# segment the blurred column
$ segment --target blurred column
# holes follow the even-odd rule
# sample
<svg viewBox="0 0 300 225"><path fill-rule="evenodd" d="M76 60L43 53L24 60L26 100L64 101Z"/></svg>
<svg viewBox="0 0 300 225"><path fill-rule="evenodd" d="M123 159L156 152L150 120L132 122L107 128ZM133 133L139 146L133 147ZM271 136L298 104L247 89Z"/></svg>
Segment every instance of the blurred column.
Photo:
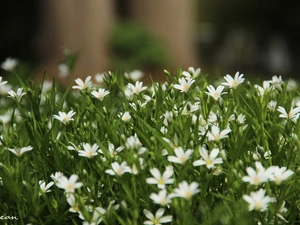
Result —
<svg viewBox="0 0 300 225"><path fill-rule="evenodd" d="M114 16L113 1L101 0L86 0L82 1L68 0L45 0L42 11L42 23L40 31L40 48L41 58L47 66L47 74L57 74L57 65L59 60L63 59L63 55L61 51L62 47L67 47L73 52L78 52L79 57L74 72L74 76L79 77L85 77L89 75L93 75L98 72L102 72L108 68L108 51L106 47L110 28L114 20Z"/></svg>
<svg viewBox="0 0 300 225"><path fill-rule="evenodd" d="M195 64L197 61L196 55L195 32L195 25L194 8L195 0L153 0L149 1L131 0L132 6L132 13L133 17L142 22L161 39L163 40L172 58L174 68L178 69L180 67L196 66Z"/></svg>

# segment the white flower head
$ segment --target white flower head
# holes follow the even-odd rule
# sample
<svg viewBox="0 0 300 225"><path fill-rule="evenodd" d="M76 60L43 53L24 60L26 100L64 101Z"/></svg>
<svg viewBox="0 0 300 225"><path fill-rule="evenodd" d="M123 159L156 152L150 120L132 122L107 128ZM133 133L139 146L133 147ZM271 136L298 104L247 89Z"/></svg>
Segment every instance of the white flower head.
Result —
<svg viewBox="0 0 300 225"><path fill-rule="evenodd" d="M34 148L31 146L26 146L28 147L17 148L11 149L13 148L7 148L9 151L13 153L19 157L24 153L28 151L30 151Z"/></svg>
<svg viewBox="0 0 300 225"><path fill-rule="evenodd" d="M270 168L271 172L270 180L275 182L275 184L279 185L285 180L289 178L294 172L290 170L286 170L288 169L285 167L281 167L281 168L277 166L273 166Z"/></svg>
<svg viewBox="0 0 300 225"><path fill-rule="evenodd" d="M274 89L281 90L284 83L284 81L283 81L281 76L277 77L278 76L273 76L271 81L269 82L272 84L272 88Z"/></svg>
<svg viewBox="0 0 300 225"><path fill-rule="evenodd" d="M190 156L193 152L193 150L189 149L185 151L180 147L176 148L174 150L176 156L168 156L168 161L171 162L172 162L184 165L186 162L190 157Z"/></svg>
<svg viewBox="0 0 300 225"><path fill-rule="evenodd" d="M277 106L277 102L273 100L271 100L268 104L268 108L270 112L275 112L276 106Z"/></svg>
<svg viewBox="0 0 300 225"><path fill-rule="evenodd" d="M172 221L172 216L163 216L165 209L163 208L161 208L157 210L157 211L154 216L150 211L149 211L145 209L143 211L144 215L150 220L144 221L144 223L142 224L149 225L161 225L163 223L168 223Z"/></svg>
<svg viewBox="0 0 300 225"><path fill-rule="evenodd" d="M8 92L8 97L13 98L19 102L21 102L22 97L27 93L25 92L23 92L23 88L19 88L18 87L17 92L15 92L12 90L8 91L7 94Z"/></svg>
<svg viewBox="0 0 300 225"><path fill-rule="evenodd" d="M239 72L236 72L235 77L234 75L234 79L231 75L228 74L223 78L227 81L224 83L222 83L222 85L227 86L230 88L235 89L242 83L243 83L245 79L243 77L244 74L241 74L240 76Z"/></svg>
<svg viewBox="0 0 300 225"><path fill-rule="evenodd" d="M128 73L124 73L126 74L124 75L133 81L135 81L135 82L142 79L144 75L144 73L142 71L138 70L134 70Z"/></svg>
<svg viewBox="0 0 300 225"><path fill-rule="evenodd" d="M211 131L208 131L207 133L207 137L209 141L214 141L219 142L220 140L228 137L228 133L232 132L231 131L228 127L227 129L221 131L220 128L214 125L211 127Z"/></svg>
<svg viewBox="0 0 300 225"><path fill-rule="evenodd" d="M266 191L263 189L261 189L256 192L251 192L250 195L243 195L243 199L249 204L249 211L255 210L256 211L262 211L260 212L266 211L269 203L271 202L275 202L276 200L275 198L267 196L265 194Z"/></svg>
<svg viewBox="0 0 300 225"><path fill-rule="evenodd" d="M62 63L58 65L58 71L59 71L58 75L63 78L67 77L70 73L70 70L68 65L64 63Z"/></svg>
<svg viewBox="0 0 300 225"><path fill-rule="evenodd" d="M77 112L73 112L73 110L69 111L67 114L64 112L59 112L58 111L59 115L54 115L53 117L58 120L62 122L62 123L66 125L67 124L71 121L75 120L72 118L75 114Z"/></svg>
<svg viewBox="0 0 300 225"><path fill-rule="evenodd" d="M271 89L271 85L270 87L271 82L269 81L263 81L263 85L262 87L258 85L253 86L258 90L258 94L261 96L263 96L268 93Z"/></svg>
<svg viewBox="0 0 300 225"><path fill-rule="evenodd" d="M255 162L256 169L255 171L252 167L248 167L247 166L246 171L248 175L249 176L246 176L242 177L242 180L249 183L257 186L258 185L261 183L267 182L269 179L271 175L272 170L267 170L263 167L261 163L257 161L258 162Z"/></svg>
<svg viewBox="0 0 300 225"><path fill-rule="evenodd" d="M182 115L189 115L194 112L198 110L200 108L199 103L192 104L188 101L185 105L182 111Z"/></svg>
<svg viewBox="0 0 300 225"><path fill-rule="evenodd" d="M130 173L131 171L130 167L128 166L127 165L127 161L126 163L125 161L120 164L118 162L114 162L111 164L112 168L113 169L109 169L105 170L105 173L109 174L113 176L115 175L120 176L121 176L125 173L127 172Z"/></svg>
<svg viewBox="0 0 300 225"><path fill-rule="evenodd" d="M219 149L216 148L212 149L211 153L209 155L208 152L204 147L201 147L199 151L201 156L201 159L197 160L193 162L193 166L197 166L206 165L207 168L209 169L214 168L215 164L222 164L223 162L222 158L217 158L217 157L219 153Z"/></svg>
<svg viewBox="0 0 300 225"><path fill-rule="evenodd" d="M67 201L71 208L70 207L69 211L75 213L80 213L79 208L78 202L77 204L74 194L75 193L67 193L66 197L67 199Z"/></svg>
<svg viewBox="0 0 300 225"><path fill-rule="evenodd" d="M106 77L105 73L98 73L94 75L94 78L97 83L102 84L104 81L105 75Z"/></svg>
<svg viewBox="0 0 300 225"><path fill-rule="evenodd" d="M216 90L212 85L210 85L208 86L207 87L208 92L204 92L208 95L214 98L215 101L216 99L216 101L220 99L222 97L220 96L227 93L225 92L222 93L223 89L224 91L224 86L220 85L219 85Z"/></svg>
<svg viewBox="0 0 300 225"><path fill-rule="evenodd" d="M173 196L176 197L184 198L188 200L190 200L192 196L201 191L198 188L199 184L197 182L193 182L190 184L187 183L187 181L182 181L182 182L178 184L178 188L176 188L175 187Z"/></svg>
<svg viewBox="0 0 300 225"><path fill-rule="evenodd" d="M59 179L63 176L65 175L61 172L55 172L55 174L51 174L50 176L55 183L57 183Z"/></svg>
<svg viewBox="0 0 300 225"><path fill-rule="evenodd" d="M75 81L77 85L71 87L74 89L83 90L84 90L92 86L91 76L89 76L84 80L86 81L81 80L83 79L77 78Z"/></svg>
<svg viewBox="0 0 300 225"><path fill-rule="evenodd" d="M143 87L143 82L137 81L136 81L135 85L134 85L130 83L126 86L135 94L138 95L141 94L139 93L147 89L147 87Z"/></svg>
<svg viewBox="0 0 300 225"><path fill-rule="evenodd" d="M278 106L277 112L278 110L281 114L279 116L280 118L284 118L288 120L297 120L299 116L300 111L300 107L292 108L290 110L288 114L287 111L282 106Z"/></svg>
<svg viewBox="0 0 300 225"><path fill-rule="evenodd" d="M108 147L109 153L111 158L117 157L116 156L117 154L122 151L125 147L123 146L121 146L115 149L115 148L114 144L110 143Z"/></svg>
<svg viewBox="0 0 300 225"><path fill-rule="evenodd" d="M164 189L166 184L171 184L175 181L173 180L175 179L171 178L174 172L172 167L167 167L163 174L161 174L159 170L156 168L151 169L150 172L151 173L153 177L145 179L148 184L157 184L157 187L161 189Z"/></svg>
<svg viewBox="0 0 300 225"><path fill-rule="evenodd" d="M72 174L69 179L66 176L62 175L57 178L57 182L56 185L57 187L65 190L65 192L75 192L75 188L76 189L80 188L83 184L81 182L77 182L78 176L79 175L73 174Z"/></svg>
<svg viewBox="0 0 300 225"><path fill-rule="evenodd" d="M194 79L190 79L186 80L185 78L179 78L179 84L174 84L174 88L180 90L182 92L188 92L188 91L190 87L195 81Z"/></svg>
<svg viewBox="0 0 300 225"><path fill-rule="evenodd" d="M195 79L200 74L201 70L200 68L194 69L194 67L190 67L189 66L188 71L183 71L182 74L186 79Z"/></svg>
<svg viewBox="0 0 300 225"><path fill-rule="evenodd" d="M99 88L98 91L92 91L91 93L93 96L101 101L103 101L104 97L108 95L110 92L106 90L103 88Z"/></svg>
<svg viewBox="0 0 300 225"><path fill-rule="evenodd" d="M164 206L168 205L171 201L172 197L172 194L167 195L167 190L165 189L161 189L163 190L160 190L158 194L154 193L151 193L150 195L150 199L152 199L155 204L160 204L158 205Z"/></svg>
<svg viewBox="0 0 300 225"><path fill-rule="evenodd" d="M99 148L99 146L95 143L92 147L91 145L87 143L83 143L83 148L85 149L81 150L78 150L79 157L80 156L82 156L87 158L91 158L97 155L98 154L97 152Z"/></svg>
<svg viewBox="0 0 300 225"><path fill-rule="evenodd" d="M81 149L73 143L71 142L68 143L71 145L67 146L67 149L73 151L71 150L78 151Z"/></svg>
<svg viewBox="0 0 300 225"><path fill-rule="evenodd" d="M8 82L6 81L2 81L2 77L0 77L0 86L2 86L1 88L2 90L3 86ZM4 93L2 91L1 89L1 93ZM12 86L7 86L10 87Z"/></svg>
<svg viewBox="0 0 300 225"><path fill-rule="evenodd" d="M47 184L46 183L44 180L40 180L39 182L40 190L42 193L47 193L52 191L49 189L53 186L54 182L52 181Z"/></svg>
<svg viewBox="0 0 300 225"><path fill-rule="evenodd" d="M131 116L129 112L127 111L125 112L124 112L121 118L122 120L123 121L127 123L128 122L131 120Z"/></svg>
<svg viewBox="0 0 300 225"><path fill-rule="evenodd" d="M3 62L1 64L1 68L6 71L13 71L17 65L18 64L18 60L13 58L8 58Z"/></svg>

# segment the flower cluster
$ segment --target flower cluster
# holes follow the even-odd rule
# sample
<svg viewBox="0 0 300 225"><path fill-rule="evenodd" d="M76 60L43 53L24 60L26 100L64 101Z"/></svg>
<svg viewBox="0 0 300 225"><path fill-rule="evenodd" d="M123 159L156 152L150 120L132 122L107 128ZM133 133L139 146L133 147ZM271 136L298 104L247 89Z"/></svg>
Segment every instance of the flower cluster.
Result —
<svg viewBox="0 0 300 225"><path fill-rule="evenodd" d="M0 146L1 166L0 173L1 201L6 211L19 212L22 223L39 224L41 220L46 224L79 223L86 224L211 224L296 224L299 217L298 171L299 165L300 96L296 86L284 81L280 75L259 84L245 83L244 75L239 72L232 76L227 74L216 82L204 76L199 68L190 67L177 74L169 76L164 83L148 83L142 79L144 75L141 71L136 70L122 74L109 72L76 79L73 87L60 94L55 83L45 82L41 85L26 87L23 82L20 87L9 86L0 76L0 132ZM60 75L66 75L72 71L60 64ZM12 71L12 66L5 65L4 69Z"/></svg>

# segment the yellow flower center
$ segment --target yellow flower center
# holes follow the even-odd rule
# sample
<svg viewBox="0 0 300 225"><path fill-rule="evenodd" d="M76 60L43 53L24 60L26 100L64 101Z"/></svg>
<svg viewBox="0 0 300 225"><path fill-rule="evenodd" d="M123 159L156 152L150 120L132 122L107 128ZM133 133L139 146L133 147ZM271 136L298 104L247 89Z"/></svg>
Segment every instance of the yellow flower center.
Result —
<svg viewBox="0 0 300 225"><path fill-rule="evenodd" d="M184 85L183 88L184 92L185 91L189 89L189 86L188 85Z"/></svg>
<svg viewBox="0 0 300 225"><path fill-rule="evenodd" d="M188 190L188 191L185 192L185 195L187 199L190 199L192 195L192 192Z"/></svg>
<svg viewBox="0 0 300 225"><path fill-rule="evenodd" d="M258 176L255 176L253 179L253 181L254 185L258 185L260 182L260 180Z"/></svg>
<svg viewBox="0 0 300 225"><path fill-rule="evenodd" d="M210 159L206 160L206 162L207 165L212 165L213 163L214 162Z"/></svg>
<svg viewBox="0 0 300 225"><path fill-rule="evenodd" d="M73 184L69 183L66 187L66 190L69 191L73 189L74 189L74 188Z"/></svg>
<svg viewBox="0 0 300 225"><path fill-rule="evenodd" d="M156 219L155 219L152 221L154 225L160 224L158 223L160 222Z"/></svg>
<svg viewBox="0 0 300 225"><path fill-rule="evenodd" d="M186 161L186 157L182 156L178 159L182 162Z"/></svg>
<svg viewBox="0 0 300 225"><path fill-rule="evenodd" d="M161 185L165 184L165 182L163 178L159 178L161 179L158 179L158 184Z"/></svg>
<svg viewBox="0 0 300 225"><path fill-rule="evenodd" d="M238 82L237 81L233 81L232 83L232 87L237 87L238 86Z"/></svg>
<svg viewBox="0 0 300 225"><path fill-rule="evenodd" d="M123 171L119 168L115 171L116 173L116 174L120 175L122 172Z"/></svg>
<svg viewBox="0 0 300 225"><path fill-rule="evenodd" d="M260 202L255 202L254 209L258 211L259 210L262 208L262 203Z"/></svg>

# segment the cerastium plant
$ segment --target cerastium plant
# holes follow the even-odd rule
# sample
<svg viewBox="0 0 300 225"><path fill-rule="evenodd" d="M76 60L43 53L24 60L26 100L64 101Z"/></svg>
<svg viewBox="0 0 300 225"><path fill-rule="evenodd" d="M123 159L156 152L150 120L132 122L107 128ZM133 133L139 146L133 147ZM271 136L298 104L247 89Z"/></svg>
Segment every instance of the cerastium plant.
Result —
<svg viewBox="0 0 300 225"><path fill-rule="evenodd" d="M277 76L258 84L252 84L247 77L237 72L234 76L226 75L220 82L213 82L199 70L191 67L171 76L163 83L152 83L148 85L130 76L111 72L101 76L101 83L95 83L95 77L79 78L64 91L60 91L56 83L47 81L37 84L19 79L21 87L14 87L0 79L1 99L0 117L1 123L0 157L1 161L0 216L15 217L11 224L149 224L230 224L298 224L300 202L299 165L300 101L297 87Z"/></svg>

